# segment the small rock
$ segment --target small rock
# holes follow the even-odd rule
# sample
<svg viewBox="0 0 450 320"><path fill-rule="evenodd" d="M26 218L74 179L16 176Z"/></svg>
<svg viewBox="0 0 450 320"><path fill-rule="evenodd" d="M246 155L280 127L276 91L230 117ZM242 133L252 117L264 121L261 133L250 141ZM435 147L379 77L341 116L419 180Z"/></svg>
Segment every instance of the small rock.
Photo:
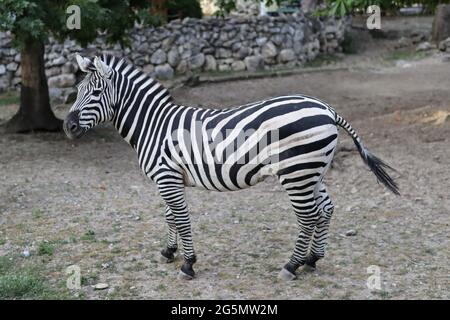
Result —
<svg viewBox="0 0 450 320"><path fill-rule="evenodd" d="M254 56L249 56L244 59L244 62L246 66L247 70L252 71L260 70L264 68L264 62L262 56L256 55Z"/></svg>
<svg viewBox="0 0 450 320"><path fill-rule="evenodd" d="M178 65L176 69L177 73L182 74L186 73L188 69L188 65L186 60L182 60Z"/></svg>
<svg viewBox="0 0 450 320"><path fill-rule="evenodd" d="M240 61L234 61L231 66L231 69L235 71L241 71L245 70L246 67L244 62Z"/></svg>
<svg viewBox="0 0 450 320"><path fill-rule="evenodd" d="M345 236L349 237L350 236L355 236L357 235L357 231L352 229L350 230L348 230L345 234Z"/></svg>
<svg viewBox="0 0 450 320"><path fill-rule="evenodd" d="M48 78L59 75L60 73L61 75L61 68L57 67L50 67L52 68L47 68L45 71L45 73L47 77Z"/></svg>
<svg viewBox="0 0 450 320"><path fill-rule="evenodd" d="M205 71L215 71L217 68L217 62L213 55L206 55L205 58L205 63L204 67Z"/></svg>
<svg viewBox="0 0 450 320"><path fill-rule="evenodd" d="M48 86L51 87L63 88L67 87L71 87L76 83L76 79L74 74L62 74L62 75L51 77L48 80Z"/></svg>
<svg viewBox="0 0 450 320"><path fill-rule="evenodd" d="M0 65L0 75L2 75L6 73L6 69L4 65Z"/></svg>
<svg viewBox="0 0 450 320"><path fill-rule="evenodd" d="M231 67L227 64L219 64L218 69L218 70L222 72L226 72L231 70Z"/></svg>
<svg viewBox="0 0 450 320"><path fill-rule="evenodd" d="M61 56L55 59L51 62L51 65L56 66L60 66L66 63L67 61L65 57Z"/></svg>
<svg viewBox="0 0 450 320"><path fill-rule="evenodd" d="M100 283L96 284L93 286L94 290L103 290L109 288L109 285L105 283Z"/></svg>
<svg viewBox="0 0 450 320"><path fill-rule="evenodd" d="M174 71L172 67L168 64L163 64L165 65L160 65L156 66L155 70L155 74L156 78L163 80L168 80L173 78L174 76Z"/></svg>
<svg viewBox="0 0 450 320"><path fill-rule="evenodd" d="M27 258L28 257L30 256L30 252L28 250L24 250L22 253L22 256Z"/></svg>
<svg viewBox="0 0 450 320"><path fill-rule="evenodd" d="M64 73L75 73L78 69L78 65L75 64L71 62L68 62L61 67L61 72Z"/></svg>
<svg viewBox="0 0 450 320"><path fill-rule="evenodd" d="M16 62L12 62L8 64L7 63L6 69L9 71L16 71L18 67L18 64Z"/></svg>
<svg viewBox="0 0 450 320"><path fill-rule="evenodd" d="M149 75L153 73L155 68L154 67L153 65L149 64L147 66L146 64L143 68L143 71L144 73Z"/></svg>
<svg viewBox="0 0 450 320"><path fill-rule="evenodd" d="M165 63L167 59L166 53L161 49L159 49L153 53L150 59L150 62L155 65L159 65Z"/></svg>
<svg viewBox="0 0 450 320"><path fill-rule="evenodd" d="M439 50L444 51L448 51L446 50L450 49L450 37L445 40L441 41L439 44Z"/></svg>
<svg viewBox="0 0 450 320"><path fill-rule="evenodd" d="M427 51L432 49L432 45L428 42L424 42L420 43L416 48L417 53L418 52L423 51Z"/></svg>
<svg viewBox="0 0 450 320"><path fill-rule="evenodd" d="M196 55L189 58L189 66L191 70L193 70L200 69L203 65L205 62L205 57L203 53L200 53Z"/></svg>
<svg viewBox="0 0 450 320"><path fill-rule="evenodd" d="M179 63L181 59L181 58L177 50L170 50L168 54L168 62L171 66L175 68Z"/></svg>
<svg viewBox="0 0 450 320"><path fill-rule="evenodd" d="M407 61L403 60L399 60L396 62L396 66L403 68L408 68L412 67L412 64Z"/></svg>
<svg viewBox="0 0 450 320"><path fill-rule="evenodd" d="M412 42L411 41L410 39L405 37L401 37L398 41L396 47L397 48L402 48L410 46Z"/></svg>
<svg viewBox="0 0 450 320"><path fill-rule="evenodd" d="M295 54L293 50L291 49L283 49L279 54L278 58L280 62L287 62L291 61L295 59Z"/></svg>
<svg viewBox="0 0 450 320"><path fill-rule="evenodd" d="M64 97L63 89L50 87L49 90L49 92L50 100L55 103L63 103L64 101L63 97Z"/></svg>
<svg viewBox="0 0 450 320"><path fill-rule="evenodd" d="M272 58L276 56L278 52L276 46L272 43L274 42L269 41L262 46L261 51L262 54L265 59L270 58Z"/></svg>

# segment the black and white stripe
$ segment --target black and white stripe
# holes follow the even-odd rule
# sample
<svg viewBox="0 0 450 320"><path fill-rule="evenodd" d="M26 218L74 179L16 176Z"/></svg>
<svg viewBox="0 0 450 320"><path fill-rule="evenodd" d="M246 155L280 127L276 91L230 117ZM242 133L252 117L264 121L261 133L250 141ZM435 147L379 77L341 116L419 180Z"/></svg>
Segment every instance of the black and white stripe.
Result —
<svg viewBox="0 0 450 320"><path fill-rule="evenodd" d="M293 278L298 267L304 264L314 266L316 260L324 256L328 227L334 209L323 182L323 178L332 161L338 138L338 126L342 127L352 136L363 159L381 182L397 194L399 189L383 168L389 167L366 150L350 125L327 104L317 99L302 95L282 96L237 107L220 110L185 106L174 103L168 91L157 82L139 70L121 60L105 55L101 60L97 58L93 63L86 59L79 59L80 67L89 73L80 85L78 97L66 121L65 130L70 137L76 137L101 122L111 120L119 133L137 152L139 164L145 175L157 183L160 193L166 204L166 220L169 227L168 246L161 254L171 259L177 247L177 234L182 240L185 262L181 272L191 278L194 274L192 265L195 261L195 254L192 240L190 219L184 193L185 186L194 186L217 191L231 191L247 188L272 175L277 177L288 194L297 217L299 232L293 255L282 271L283 278Z"/></svg>

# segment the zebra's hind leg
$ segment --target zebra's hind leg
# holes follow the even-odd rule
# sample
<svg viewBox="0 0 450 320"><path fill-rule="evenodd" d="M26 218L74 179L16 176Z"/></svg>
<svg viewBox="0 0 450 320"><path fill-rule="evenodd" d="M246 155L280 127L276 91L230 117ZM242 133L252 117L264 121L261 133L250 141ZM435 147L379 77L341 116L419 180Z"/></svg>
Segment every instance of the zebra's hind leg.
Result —
<svg viewBox="0 0 450 320"><path fill-rule="evenodd" d="M166 206L165 217L166 222L168 226L168 238L167 247L161 250L161 261L166 263L170 263L174 261L175 259L175 255L174 255L177 250L177 231L175 221L175 219L171 211L169 206Z"/></svg>
<svg viewBox="0 0 450 320"><path fill-rule="evenodd" d="M334 210L334 206L327 192L325 185L322 182L318 184L315 194L315 199L320 211L320 216L314 231L309 254L308 255L305 262L305 269L312 271L316 269L316 262L320 259L324 257L326 248L330 222Z"/></svg>
<svg viewBox="0 0 450 320"><path fill-rule="evenodd" d="M295 245L294 252L289 261L283 268L279 274L279 278L285 280L292 280L296 278L296 270L305 263L306 259L307 251L309 247L312 235L318 219L319 213L319 209L314 198L314 191L315 181L298 186L286 188L292 205L296 214L299 227L299 234Z"/></svg>
<svg viewBox="0 0 450 320"><path fill-rule="evenodd" d="M179 273L179 278L187 280L193 279L195 275L193 268L193 265L196 261L195 253L193 246L191 228L190 217L185 199L183 180L182 176L176 172L171 172L165 175L166 180L162 178L157 182L160 194L166 203L174 217L175 225L179 236L180 236L183 247L184 262Z"/></svg>

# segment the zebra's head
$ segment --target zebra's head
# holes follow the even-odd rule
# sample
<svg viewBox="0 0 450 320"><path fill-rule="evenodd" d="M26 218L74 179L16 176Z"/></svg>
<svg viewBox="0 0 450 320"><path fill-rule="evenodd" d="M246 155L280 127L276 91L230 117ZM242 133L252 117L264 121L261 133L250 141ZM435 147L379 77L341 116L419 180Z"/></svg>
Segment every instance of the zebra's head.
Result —
<svg viewBox="0 0 450 320"><path fill-rule="evenodd" d="M112 81L114 70L99 58L95 57L93 62L87 58L86 59L77 54L76 59L79 66L80 70L86 73L86 77L77 85L78 91L77 98L64 122L64 130L67 136L71 139L79 138L87 131L100 123L111 120L114 116L113 99L113 88Z"/></svg>

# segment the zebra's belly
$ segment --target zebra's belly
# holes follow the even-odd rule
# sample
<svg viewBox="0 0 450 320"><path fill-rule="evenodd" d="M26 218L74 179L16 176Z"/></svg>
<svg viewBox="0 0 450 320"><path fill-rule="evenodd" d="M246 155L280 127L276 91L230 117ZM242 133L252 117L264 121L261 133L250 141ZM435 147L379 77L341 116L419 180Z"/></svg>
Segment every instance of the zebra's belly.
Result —
<svg viewBox="0 0 450 320"><path fill-rule="evenodd" d="M317 177L322 176L332 159L337 142L337 129L333 128L324 134L305 137L301 139L295 139L289 143L281 144L275 147L269 152L258 158L258 155L246 162L237 162L221 164L216 163L212 164L202 164L200 170L199 166L187 166L183 176L185 185L191 187L196 187L208 190L221 191L234 191L247 188L253 186L269 177L295 177L317 173Z"/></svg>

